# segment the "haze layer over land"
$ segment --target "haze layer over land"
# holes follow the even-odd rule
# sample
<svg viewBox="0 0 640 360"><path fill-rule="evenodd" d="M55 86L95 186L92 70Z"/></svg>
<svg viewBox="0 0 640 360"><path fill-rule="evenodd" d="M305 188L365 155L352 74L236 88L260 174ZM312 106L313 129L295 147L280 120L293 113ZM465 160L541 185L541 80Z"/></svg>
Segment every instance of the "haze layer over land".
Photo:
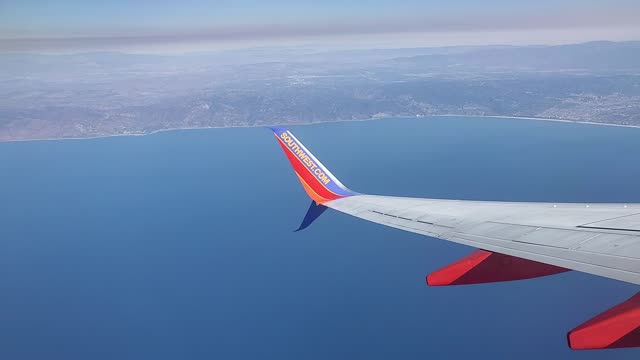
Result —
<svg viewBox="0 0 640 360"><path fill-rule="evenodd" d="M177 55L149 55L99 52L74 54L48 55L11 53L0 55L0 140L53 139L151 133L167 129L294 124L404 116L459 115L534 117L624 125L640 126L640 42L592 42L583 44L550 46L473 46L461 47L323 51L307 47L263 48Z"/></svg>

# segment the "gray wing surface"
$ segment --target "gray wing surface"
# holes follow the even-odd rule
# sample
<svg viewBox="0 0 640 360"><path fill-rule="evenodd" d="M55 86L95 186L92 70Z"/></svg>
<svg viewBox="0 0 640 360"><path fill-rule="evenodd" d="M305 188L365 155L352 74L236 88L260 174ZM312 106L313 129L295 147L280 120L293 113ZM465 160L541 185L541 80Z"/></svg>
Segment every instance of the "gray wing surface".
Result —
<svg viewBox="0 0 640 360"><path fill-rule="evenodd" d="M329 208L373 222L411 232L454 242L478 248L636 284L640 284L640 204L585 204L505 202L493 202L408 198L371 195L357 195L334 200L323 204Z"/></svg>

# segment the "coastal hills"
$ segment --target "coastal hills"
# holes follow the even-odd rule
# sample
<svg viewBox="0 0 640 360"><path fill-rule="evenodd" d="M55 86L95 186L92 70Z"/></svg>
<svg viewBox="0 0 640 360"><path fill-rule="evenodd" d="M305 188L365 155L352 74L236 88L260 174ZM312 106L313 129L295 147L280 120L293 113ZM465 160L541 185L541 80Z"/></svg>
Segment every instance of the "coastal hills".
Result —
<svg viewBox="0 0 640 360"><path fill-rule="evenodd" d="M501 46L352 50L318 50L305 47L285 48L263 48L170 56L110 53L48 55L32 54L0 54L0 141L75 138L149 133L170 129L310 123L392 117L447 115L530 117L633 126L640 126L640 42L593 42L583 44L555 46Z"/></svg>

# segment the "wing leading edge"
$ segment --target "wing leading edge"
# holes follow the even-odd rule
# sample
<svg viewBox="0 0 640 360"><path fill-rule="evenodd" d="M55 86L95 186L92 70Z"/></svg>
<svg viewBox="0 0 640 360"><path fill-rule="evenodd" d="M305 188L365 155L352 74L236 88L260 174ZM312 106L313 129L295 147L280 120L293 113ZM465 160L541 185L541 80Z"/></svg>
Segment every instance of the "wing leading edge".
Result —
<svg viewBox="0 0 640 360"><path fill-rule="evenodd" d="M348 189L286 129L272 129L307 193L318 204L365 220L406 231L468 245L482 250L431 275L438 282L431 285L451 285L516 280L555 274L570 269L640 285L640 204L581 204L473 201L398 197L358 194ZM640 306L622 316L604 317L606 325L598 324L597 317L570 333L569 342L571 347L579 349L617 347L640 346ZM587 330L594 328L601 329L625 329L617 333L613 330L607 331L612 342L602 341L600 336L594 341L587 335L600 333ZM639 304L632 299L623 304L628 311L628 303ZM584 325L591 325L585 331Z"/></svg>

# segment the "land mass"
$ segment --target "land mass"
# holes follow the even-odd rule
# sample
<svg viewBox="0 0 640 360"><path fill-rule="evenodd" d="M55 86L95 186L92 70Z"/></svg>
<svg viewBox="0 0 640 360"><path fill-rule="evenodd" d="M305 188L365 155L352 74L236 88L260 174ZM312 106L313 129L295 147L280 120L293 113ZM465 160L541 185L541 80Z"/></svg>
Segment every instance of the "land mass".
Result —
<svg viewBox="0 0 640 360"><path fill-rule="evenodd" d="M640 126L640 42L597 42L575 45L523 47L506 46L322 51L305 48L272 49L268 48L171 56L100 53L62 55L0 54L0 141L43 139L83 138L105 136L146 134L169 129L296 124L395 117L446 115L524 117L632 126Z"/></svg>

